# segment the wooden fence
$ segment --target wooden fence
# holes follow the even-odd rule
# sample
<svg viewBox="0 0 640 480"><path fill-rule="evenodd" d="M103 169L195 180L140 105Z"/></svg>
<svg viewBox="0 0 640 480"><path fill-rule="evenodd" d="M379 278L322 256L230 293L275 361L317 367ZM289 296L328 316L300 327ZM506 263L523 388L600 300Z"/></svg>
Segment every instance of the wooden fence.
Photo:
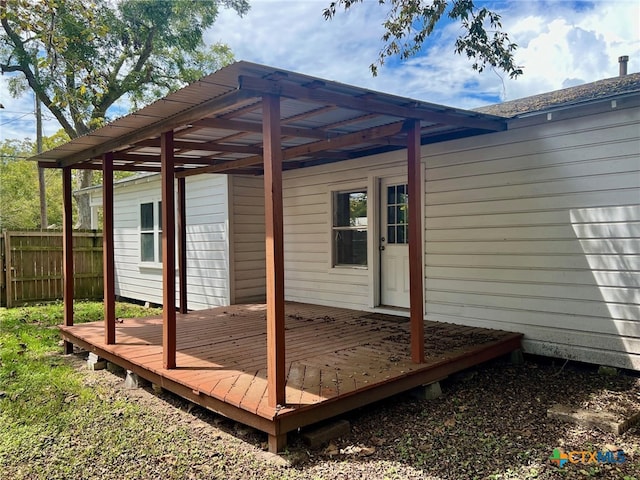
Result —
<svg viewBox="0 0 640 480"><path fill-rule="evenodd" d="M62 299L63 290L62 245L62 232L13 232L5 231L0 239L0 258L2 269L0 276L0 305L11 307L27 304ZM103 295L102 256L102 233L93 231L73 231L74 299L101 299Z"/></svg>

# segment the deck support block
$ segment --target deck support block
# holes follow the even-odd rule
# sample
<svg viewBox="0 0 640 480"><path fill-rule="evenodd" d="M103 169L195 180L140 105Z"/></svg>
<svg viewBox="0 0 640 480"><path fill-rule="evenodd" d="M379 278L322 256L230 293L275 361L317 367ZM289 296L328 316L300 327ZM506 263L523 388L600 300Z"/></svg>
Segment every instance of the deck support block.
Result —
<svg viewBox="0 0 640 480"><path fill-rule="evenodd" d="M598 373L599 375L610 376L617 376L618 374L618 369L615 367L608 366L604 365L600 365L598 369Z"/></svg>
<svg viewBox="0 0 640 480"><path fill-rule="evenodd" d="M524 355L522 349L517 349L513 351L512 351L510 355L510 360L513 365L522 365L525 363L524 359Z"/></svg>
<svg viewBox="0 0 640 480"><path fill-rule="evenodd" d="M287 433L283 433L276 435L268 434L268 449L270 453L274 453L276 454L284 450L287 444Z"/></svg>
<svg viewBox="0 0 640 480"><path fill-rule="evenodd" d="M90 370L104 370L107 366L107 360L101 357L94 353L90 352L87 361L87 368Z"/></svg>
<svg viewBox="0 0 640 480"><path fill-rule="evenodd" d="M439 381L426 385L421 386L416 388L411 391L411 395L416 398L420 400L433 400L438 398L442 396L442 391L441 386Z"/></svg>
<svg viewBox="0 0 640 480"><path fill-rule="evenodd" d="M117 364L112 362L107 362L107 367L106 367L109 372L115 374L122 374L125 370L124 368Z"/></svg>
<svg viewBox="0 0 640 480"><path fill-rule="evenodd" d="M131 370L126 370L126 374L124 386L128 389L135 389L140 388L144 386L148 383L145 379L139 376Z"/></svg>
<svg viewBox="0 0 640 480"><path fill-rule="evenodd" d="M349 435L351 431L350 422L344 419L341 419L307 432L306 432L301 436L306 445L313 449L318 448L332 440L341 437Z"/></svg>
<svg viewBox="0 0 640 480"><path fill-rule="evenodd" d="M64 355L68 355L73 354L73 350L74 348L73 343L65 340L63 342L63 351Z"/></svg>

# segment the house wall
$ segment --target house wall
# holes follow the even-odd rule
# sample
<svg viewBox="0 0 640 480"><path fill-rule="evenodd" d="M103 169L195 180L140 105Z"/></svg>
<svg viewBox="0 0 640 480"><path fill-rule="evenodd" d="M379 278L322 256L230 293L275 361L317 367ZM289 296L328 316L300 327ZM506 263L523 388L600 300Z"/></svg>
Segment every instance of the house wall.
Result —
<svg viewBox="0 0 640 480"><path fill-rule="evenodd" d="M512 121L509 131L426 148L427 175L426 190L426 262L425 267L428 316L433 319L523 332L525 350L535 353L630 368L640 369L640 165L639 111L635 108L518 128L529 120Z"/></svg>
<svg viewBox="0 0 640 480"><path fill-rule="evenodd" d="M264 177L229 175L230 220L230 235L231 241L229 245L231 253L231 303L248 303L258 301L264 301L266 284L265 258Z"/></svg>
<svg viewBox="0 0 640 480"><path fill-rule="evenodd" d="M186 178L187 268L188 308L193 310L228 304L230 299L228 240L228 194L227 177L223 175L204 175ZM162 304L162 263L150 264L140 262L140 249L139 204L149 202L157 202L161 200L160 178L157 174L136 180L117 183L114 192L114 229L116 292L119 296L158 304ZM91 191L91 202L94 207L102 204L101 189Z"/></svg>
<svg viewBox="0 0 640 480"><path fill-rule="evenodd" d="M372 308L377 305L377 275L377 225L378 217L374 207L377 197L378 179L389 176L406 176L406 152L399 152L285 172L283 190L284 218L285 284L286 296L288 300L360 309ZM332 267L331 236L332 215L331 210L332 192L364 188L368 190L368 268Z"/></svg>
<svg viewBox="0 0 640 480"><path fill-rule="evenodd" d="M428 319L523 332L525 350L534 353L640 370L640 209L639 112L635 108L531 125L531 120L514 120L508 131L423 147L425 204L424 215L426 314ZM404 173L404 151L383 155L285 173L284 204L286 295L288 300L366 309L377 306L377 214L370 212L369 269L331 269L330 230L331 191L366 185L374 195L378 176Z"/></svg>

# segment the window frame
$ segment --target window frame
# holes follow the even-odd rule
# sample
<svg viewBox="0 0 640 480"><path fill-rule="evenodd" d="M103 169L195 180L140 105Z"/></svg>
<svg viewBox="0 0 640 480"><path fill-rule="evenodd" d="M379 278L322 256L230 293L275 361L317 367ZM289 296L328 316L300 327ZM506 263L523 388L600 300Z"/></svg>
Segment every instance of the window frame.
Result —
<svg viewBox="0 0 640 480"><path fill-rule="evenodd" d="M367 186L356 185L352 186L341 186L330 191L330 207L329 211L330 221L330 265L331 269L352 270L364 270L368 269L370 244L369 238L370 224L370 205L371 197ZM336 206L338 202L338 196L346 194L350 195L362 193L366 196L366 213L364 217L357 217L366 219L365 225L338 225L337 214L338 214ZM364 263L339 263L336 233L341 232L364 232L365 236L364 245L365 249L364 256Z"/></svg>
<svg viewBox="0 0 640 480"><path fill-rule="evenodd" d="M162 267L162 201L157 199L146 201L138 203L138 221L139 263L141 267ZM143 236L152 234L153 240L153 259L143 258ZM152 205L152 226L149 228L143 228L142 208L150 204Z"/></svg>

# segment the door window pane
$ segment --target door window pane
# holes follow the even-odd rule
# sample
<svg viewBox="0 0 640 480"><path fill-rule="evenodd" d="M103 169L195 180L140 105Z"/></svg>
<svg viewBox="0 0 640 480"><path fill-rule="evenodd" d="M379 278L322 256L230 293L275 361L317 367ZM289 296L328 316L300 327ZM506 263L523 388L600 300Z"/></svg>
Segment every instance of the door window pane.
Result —
<svg viewBox="0 0 640 480"><path fill-rule="evenodd" d="M387 244L404 244L408 243L407 235L408 211L408 201L407 184L387 186Z"/></svg>

